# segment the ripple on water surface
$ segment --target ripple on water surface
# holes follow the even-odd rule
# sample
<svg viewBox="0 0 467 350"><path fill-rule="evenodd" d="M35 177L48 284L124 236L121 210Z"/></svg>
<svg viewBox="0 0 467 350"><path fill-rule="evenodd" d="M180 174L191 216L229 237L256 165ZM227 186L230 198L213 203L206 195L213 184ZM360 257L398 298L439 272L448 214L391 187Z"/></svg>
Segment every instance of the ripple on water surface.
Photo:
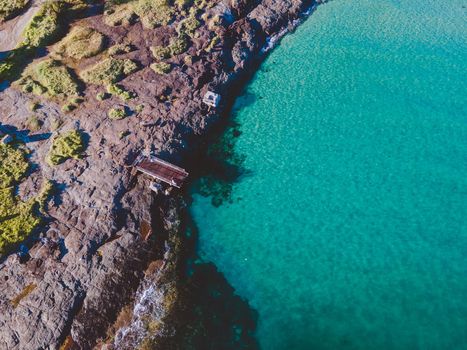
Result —
<svg viewBox="0 0 467 350"><path fill-rule="evenodd" d="M263 349L467 349L467 205L467 111L465 101L465 79L467 56L466 12L462 1L407 0L351 1L336 0L320 7L297 32L287 37L268 59L237 105L235 120L242 134L235 140L234 151L246 172L231 186L230 199L219 206L212 206L212 198L199 195L195 186L192 212L199 229L199 253L204 260L214 262L236 290L259 314L257 337Z"/></svg>

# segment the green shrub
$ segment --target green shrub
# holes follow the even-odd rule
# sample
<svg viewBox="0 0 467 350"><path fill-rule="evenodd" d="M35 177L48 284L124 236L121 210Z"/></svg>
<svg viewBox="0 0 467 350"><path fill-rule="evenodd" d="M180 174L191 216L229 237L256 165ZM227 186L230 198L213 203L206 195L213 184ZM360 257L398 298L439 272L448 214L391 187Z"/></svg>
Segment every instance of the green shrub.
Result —
<svg viewBox="0 0 467 350"><path fill-rule="evenodd" d="M109 94L105 92L100 92L96 95L96 99L100 101L102 101L110 97L110 94Z"/></svg>
<svg viewBox="0 0 467 350"><path fill-rule="evenodd" d="M128 53L134 50L134 48L132 45L126 44L118 44L113 46L108 49L108 54L112 56L114 55L118 55Z"/></svg>
<svg viewBox="0 0 467 350"><path fill-rule="evenodd" d="M62 124L63 123L61 119L56 117L56 118L51 119L50 124L50 129L51 131L55 131L59 129Z"/></svg>
<svg viewBox="0 0 467 350"><path fill-rule="evenodd" d="M140 113L144 110L144 104L140 104L135 107L135 112Z"/></svg>
<svg viewBox="0 0 467 350"><path fill-rule="evenodd" d="M25 202L18 200L15 196L14 186L26 175L29 165L26 157L26 153L23 149L15 148L9 145L0 145L0 254L3 254L11 247L25 239L41 222L38 210L43 210L44 204L51 191L51 182L45 182L39 195Z"/></svg>
<svg viewBox="0 0 467 350"><path fill-rule="evenodd" d="M125 101L132 99L136 97L136 93L135 93L131 91L127 91L123 86L116 84L110 84L108 85L107 86L107 92L116 96Z"/></svg>
<svg viewBox="0 0 467 350"><path fill-rule="evenodd" d="M138 69L137 64L133 61L129 59L117 59L110 57L81 72L80 77L86 82L95 84L106 85L111 83L115 83L121 80Z"/></svg>
<svg viewBox="0 0 467 350"><path fill-rule="evenodd" d="M40 9L27 25L23 32L23 40L20 45L35 47L43 46L52 42L57 36L60 30L59 18L64 9L64 1L48 1L44 3Z"/></svg>
<svg viewBox="0 0 467 350"><path fill-rule="evenodd" d="M11 18L12 18L20 12L26 6L29 1L30 0L3 0L1 1L0 2L0 23Z"/></svg>
<svg viewBox="0 0 467 350"><path fill-rule="evenodd" d="M29 167L28 162L26 158L26 153L24 150L12 147L13 146L0 144L0 189L3 189L12 186L20 180L26 173Z"/></svg>
<svg viewBox="0 0 467 350"><path fill-rule="evenodd" d="M40 108L40 104L36 101L31 101L28 105L29 110L33 112L34 112L38 109Z"/></svg>
<svg viewBox="0 0 467 350"><path fill-rule="evenodd" d="M41 224L42 220L39 212L44 211L45 203L52 190L52 185L50 181L46 181L43 185L39 195L24 202L17 199L14 195L14 187L0 189L0 254L4 254L9 249L25 239Z"/></svg>
<svg viewBox="0 0 467 350"><path fill-rule="evenodd" d="M33 115L29 117L27 121L27 126L30 131L36 132L42 128L43 122L35 115Z"/></svg>
<svg viewBox="0 0 467 350"><path fill-rule="evenodd" d="M133 8L132 4L123 4L111 9L106 11L104 15L104 23L110 26L130 25L135 23L137 17Z"/></svg>
<svg viewBox="0 0 467 350"><path fill-rule="evenodd" d="M122 107L113 107L115 108L111 108L108 112L108 117L113 120L120 120L125 118L128 114L126 108Z"/></svg>
<svg viewBox="0 0 467 350"><path fill-rule="evenodd" d="M156 73L159 74L166 74L170 72L171 70L171 65L167 63L163 62L157 62L159 63L155 63L151 64L150 68Z"/></svg>
<svg viewBox="0 0 467 350"><path fill-rule="evenodd" d="M164 59L170 58L171 56L170 48L169 47L159 46L154 46L156 47L151 47L150 49L154 57L159 60Z"/></svg>
<svg viewBox="0 0 467 350"><path fill-rule="evenodd" d="M187 35L183 33L177 37L171 40L169 46L166 47L162 46L155 46L150 48L151 51L154 57L158 60L166 59L171 57L185 52L189 47L190 43L188 39Z"/></svg>
<svg viewBox="0 0 467 350"><path fill-rule="evenodd" d="M142 23L145 28L152 29L156 28L156 27L169 24L172 20L174 16L175 12L174 8L171 5L169 0L137 0L132 4L135 12L140 18Z"/></svg>
<svg viewBox="0 0 467 350"><path fill-rule="evenodd" d="M96 55L104 49L105 41L105 36L94 29L77 25L72 28L70 32L67 36L54 46L53 51L54 53L64 57L69 57L75 59L81 59L91 57Z"/></svg>
<svg viewBox="0 0 467 350"><path fill-rule="evenodd" d="M180 9L182 9L186 8L190 5L191 5L193 1L191 0L174 0L174 4Z"/></svg>
<svg viewBox="0 0 467 350"><path fill-rule="evenodd" d="M63 105L61 109L63 112L67 113L72 111L76 109L77 107L77 106L71 103L66 103L68 104Z"/></svg>
<svg viewBox="0 0 467 350"><path fill-rule="evenodd" d="M23 74L23 78L18 81L18 85L22 86L24 92L31 92L37 95L41 95L45 93L50 97L61 96L68 96L77 95L79 91L77 82L73 77L68 67L64 66L61 62L51 59L47 59L36 64L32 64L27 68Z"/></svg>
<svg viewBox="0 0 467 350"><path fill-rule="evenodd" d="M119 139L123 139L124 138L130 134L130 131L128 130L126 130L119 133Z"/></svg>
<svg viewBox="0 0 467 350"><path fill-rule="evenodd" d="M217 35L213 37L208 45L205 49L206 52L211 52L214 47L220 43L220 39Z"/></svg>
<svg viewBox="0 0 467 350"><path fill-rule="evenodd" d="M84 102L84 99L80 97L75 97L69 100L69 102L73 104L80 104Z"/></svg>
<svg viewBox="0 0 467 350"><path fill-rule="evenodd" d="M59 136L54 139L50 150L47 156L46 161L51 165L57 165L62 163L68 159L72 158L79 159L82 155L85 149L85 146L82 133L76 130L73 130Z"/></svg>
<svg viewBox="0 0 467 350"><path fill-rule="evenodd" d="M196 17L194 16L190 16L184 20L179 23L177 30L180 36L181 35L185 34L191 36L195 33L196 29L198 29L200 25L200 23Z"/></svg>
<svg viewBox="0 0 467 350"><path fill-rule="evenodd" d="M186 35L182 34L181 35L176 38L177 39L172 39L170 44L169 47L171 55L172 56L178 55L184 53L189 47L189 41Z"/></svg>

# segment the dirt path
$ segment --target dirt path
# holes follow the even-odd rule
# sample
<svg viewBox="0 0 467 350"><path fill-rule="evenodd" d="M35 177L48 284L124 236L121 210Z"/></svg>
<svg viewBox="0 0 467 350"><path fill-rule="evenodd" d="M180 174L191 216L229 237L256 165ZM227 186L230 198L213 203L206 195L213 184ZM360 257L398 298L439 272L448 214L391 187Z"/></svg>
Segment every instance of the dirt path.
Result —
<svg viewBox="0 0 467 350"><path fill-rule="evenodd" d="M25 27L31 19L37 12L42 4L46 0L32 0L30 6L26 12L21 15L14 18L0 25L0 52L8 51L14 49L21 40L21 35Z"/></svg>

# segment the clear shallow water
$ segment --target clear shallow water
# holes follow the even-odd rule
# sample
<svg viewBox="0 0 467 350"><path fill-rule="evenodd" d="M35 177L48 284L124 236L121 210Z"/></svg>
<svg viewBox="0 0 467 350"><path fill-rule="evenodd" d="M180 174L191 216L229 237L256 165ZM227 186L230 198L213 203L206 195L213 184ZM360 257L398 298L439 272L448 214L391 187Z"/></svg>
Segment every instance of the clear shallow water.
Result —
<svg viewBox="0 0 467 350"><path fill-rule="evenodd" d="M248 171L232 186L231 200L215 208L210 198L194 193L192 213L199 230L199 254L204 261L213 261L236 290L259 314L257 337L263 349L467 349L467 109L466 105L467 39L465 1L404 0L354 1L336 0L321 7L293 34L286 37L265 63L237 105L236 121L242 134L236 140L234 152L245 158L241 166Z"/></svg>

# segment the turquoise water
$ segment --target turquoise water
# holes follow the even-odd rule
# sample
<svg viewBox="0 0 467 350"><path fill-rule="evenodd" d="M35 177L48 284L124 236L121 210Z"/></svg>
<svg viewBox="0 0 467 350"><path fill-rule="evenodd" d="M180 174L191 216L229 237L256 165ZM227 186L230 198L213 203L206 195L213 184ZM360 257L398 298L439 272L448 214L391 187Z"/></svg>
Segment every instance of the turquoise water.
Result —
<svg viewBox="0 0 467 350"><path fill-rule="evenodd" d="M199 254L203 260L214 262L240 296L244 297L258 313L257 338L262 349L467 349L467 113L466 96L467 46L466 5L464 1L404 0L335 0L321 7L294 33L286 37L270 56L238 102L234 119L241 133L235 142L234 151L246 172L232 185L230 201L214 206L210 197L201 196L194 187L192 213L199 230Z"/></svg>

